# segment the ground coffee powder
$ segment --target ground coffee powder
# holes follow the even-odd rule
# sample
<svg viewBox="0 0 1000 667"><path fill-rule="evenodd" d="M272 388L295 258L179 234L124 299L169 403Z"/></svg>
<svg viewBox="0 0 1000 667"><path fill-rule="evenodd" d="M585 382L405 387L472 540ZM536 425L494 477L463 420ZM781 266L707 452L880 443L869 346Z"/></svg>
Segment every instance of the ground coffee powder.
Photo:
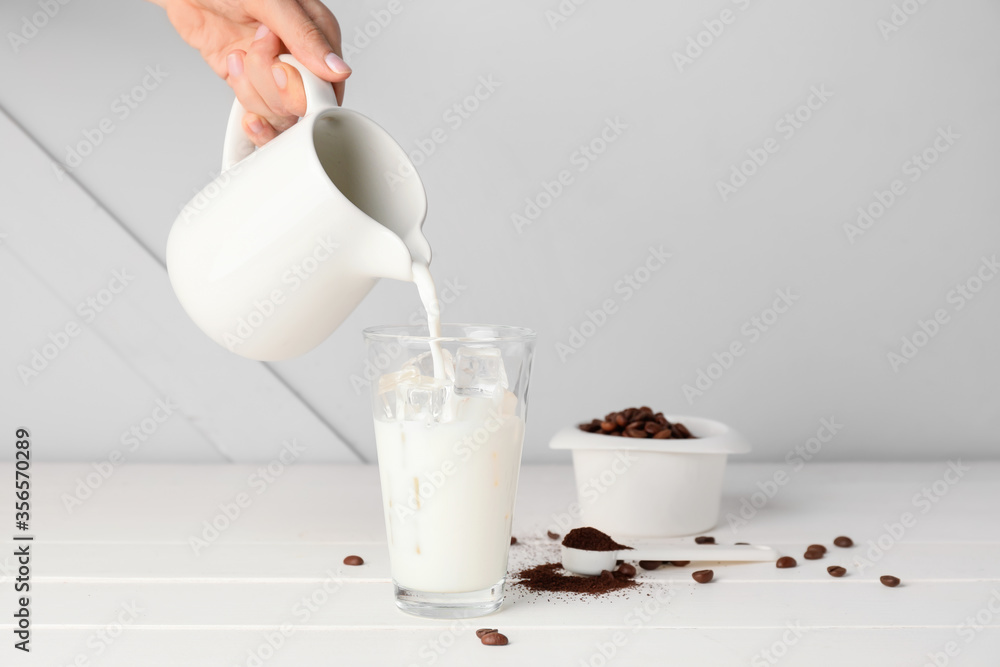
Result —
<svg viewBox="0 0 1000 667"><path fill-rule="evenodd" d="M592 551L610 551L631 549L631 547L619 544L606 534L592 527L576 528L567 533L562 542L562 545L571 548Z"/></svg>
<svg viewBox="0 0 1000 667"><path fill-rule="evenodd" d="M610 572L597 577L592 577L567 574L559 562L538 565L528 568L514 574L515 583L533 591L564 592L600 595L614 591L637 586L639 582L618 572Z"/></svg>

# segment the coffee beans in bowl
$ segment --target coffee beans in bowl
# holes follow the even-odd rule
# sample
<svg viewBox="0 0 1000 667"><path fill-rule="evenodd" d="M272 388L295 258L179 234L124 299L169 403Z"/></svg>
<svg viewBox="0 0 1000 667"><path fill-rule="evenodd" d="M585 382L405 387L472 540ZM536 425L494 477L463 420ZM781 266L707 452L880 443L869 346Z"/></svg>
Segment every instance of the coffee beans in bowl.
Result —
<svg viewBox="0 0 1000 667"><path fill-rule="evenodd" d="M578 428L583 431L608 435L635 438L670 439L691 439L695 438L681 422L671 423L661 412L653 413L652 409L647 406L633 407L620 411L608 413L603 419L594 419L587 423L578 424Z"/></svg>

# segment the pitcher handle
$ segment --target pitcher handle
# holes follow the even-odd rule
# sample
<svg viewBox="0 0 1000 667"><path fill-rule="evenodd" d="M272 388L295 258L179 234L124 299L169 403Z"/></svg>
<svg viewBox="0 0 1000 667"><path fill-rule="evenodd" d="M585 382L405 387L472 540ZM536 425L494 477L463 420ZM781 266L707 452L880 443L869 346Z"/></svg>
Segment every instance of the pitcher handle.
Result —
<svg viewBox="0 0 1000 667"><path fill-rule="evenodd" d="M278 59L298 69L304 86L306 101L306 116L337 106L336 96L331 84L317 77L290 54L281 54ZM222 166L223 172L252 153L255 147L242 129L242 119L246 112L237 98L231 110L224 142Z"/></svg>

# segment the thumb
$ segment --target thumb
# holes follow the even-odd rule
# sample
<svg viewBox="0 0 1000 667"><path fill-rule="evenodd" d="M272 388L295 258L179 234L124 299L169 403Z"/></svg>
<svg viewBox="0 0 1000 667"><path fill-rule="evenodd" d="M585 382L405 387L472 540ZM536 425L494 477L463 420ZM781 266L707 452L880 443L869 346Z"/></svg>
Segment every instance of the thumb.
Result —
<svg viewBox="0 0 1000 667"><path fill-rule="evenodd" d="M322 21L314 19L298 2L268 2L262 4L259 20L266 25L280 38L291 54L315 75L328 82L342 82L350 76L352 70L338 54L340 47L339 27L334 17L324 6L325 14Z"/></svg>

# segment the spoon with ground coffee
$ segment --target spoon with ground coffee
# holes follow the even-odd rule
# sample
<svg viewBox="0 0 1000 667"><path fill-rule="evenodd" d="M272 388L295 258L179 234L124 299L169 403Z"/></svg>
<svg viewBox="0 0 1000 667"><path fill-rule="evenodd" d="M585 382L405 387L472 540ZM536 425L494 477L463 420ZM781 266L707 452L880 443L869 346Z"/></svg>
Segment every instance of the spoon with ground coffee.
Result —
<svg viewBox="0 0 1000 667"><path fill-rule="evenodd" d="M563 569L582 575L598 575L604 570L614 570L617 559L643 561L710 561L714 562L753 561L774 561L778 555L772 547L751 545L726 545L708 544L690 545L661 541L645 540L632 546L627 546L617 543L609 536L593 528L578 528L568 533L561 546Z"/></svg>

